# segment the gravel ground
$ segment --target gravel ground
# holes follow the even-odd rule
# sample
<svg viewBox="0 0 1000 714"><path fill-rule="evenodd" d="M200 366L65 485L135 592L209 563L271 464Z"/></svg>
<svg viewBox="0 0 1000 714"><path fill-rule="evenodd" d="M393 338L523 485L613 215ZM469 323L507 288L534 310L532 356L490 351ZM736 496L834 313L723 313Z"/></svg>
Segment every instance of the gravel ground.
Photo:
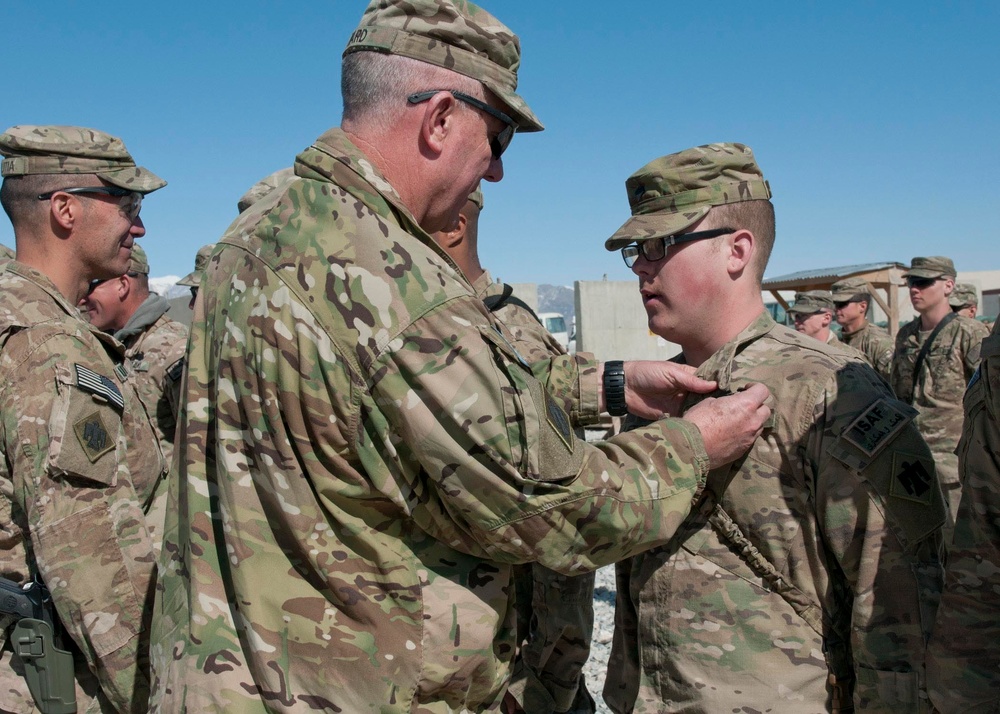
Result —
<svg viewBox="0 0 1000 714"><path fill-rule="evenodd" d="M594 603L594 629L590 657L584 668L588 689L597 703L596 713L601 714L612 714L604 703L602 693L607 670L614 628L614 608L616 589L615 585L614 566L609 566L599 570L596 577Z"/></svg>

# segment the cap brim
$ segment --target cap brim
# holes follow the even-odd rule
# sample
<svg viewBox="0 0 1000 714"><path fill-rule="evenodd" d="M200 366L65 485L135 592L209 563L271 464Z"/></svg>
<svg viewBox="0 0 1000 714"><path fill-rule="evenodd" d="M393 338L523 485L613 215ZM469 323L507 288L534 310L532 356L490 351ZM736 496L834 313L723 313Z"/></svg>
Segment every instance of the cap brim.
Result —
<svg viewBox="0 0 1000 714"><path fill-rule="evenodd" d="M822 312L822 309L818 308L809 308L805 307L797 308L794 305L785 311L790 314L792 313L809 314L816 314Z"/></svg>
<svg viewBox="0 0 1000 714"><path fill-rule="evenodd" d="M168 183L144 167L129 167L122 169L98 172L97 175L116 186L144 194L150 193L166 186Z"/></svg>
<svg viewBox="0 0 1000 714"><path fill-rule="evenodd" d="M614 251L632 243L659 237L664 237L677 234L700 220L709 212L711 206L704 206L689 211L677 212L664 212L636 215L631 218L623 225L606 241L605 246L608 251Z"/></svg>
<svg viewBox="0 0 1000 714"><path fill-rule="evenodd" d="M190 287L199 287L200 283L199 276L197 272L192 272L177 281L177 285L189 286Z"/></svg>
<svg viewBox="0 0 1000 714"><path fill-rule="evenodd" d="M519 133L538 132L544 130L544 126L528 106L522 97L514 92L506 90L491 82L484 81L483 83L505 106L518 126L517 130Z"/></svg>
<svg viewBox="0 0 1000 714"><path fill-rule="evenodd" d="M848 292L840 292L832 293L832 297L835 302L845 302L853 300L858 297L864 294L861 292L850 291Z"/></svg>
<svg viewBox="0 0 1000 714"><path fill-rule="evenodd" d="M938 270L917 268L910 270L902 275L904 279L911 276L922 278L935 278L944 277L946 274Z"/></svg>

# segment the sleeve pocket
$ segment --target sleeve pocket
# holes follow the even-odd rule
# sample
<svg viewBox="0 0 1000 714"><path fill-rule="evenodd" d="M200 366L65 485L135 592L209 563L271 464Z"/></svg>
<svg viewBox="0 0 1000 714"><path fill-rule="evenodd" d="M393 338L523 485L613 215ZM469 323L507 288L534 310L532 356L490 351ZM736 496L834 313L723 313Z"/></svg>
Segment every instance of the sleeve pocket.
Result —
<svg viewBox="0 0 1000 714"><path fill-rule="evenodd" d="M121 435L121 416L112 403L78 387L72 367L60 364L57 368L57 384L58 396L53 405L49 423L50 442L47 465L49 472L56 476L69 475L110 486L115 482L118 464L117 452Z"/></svg>

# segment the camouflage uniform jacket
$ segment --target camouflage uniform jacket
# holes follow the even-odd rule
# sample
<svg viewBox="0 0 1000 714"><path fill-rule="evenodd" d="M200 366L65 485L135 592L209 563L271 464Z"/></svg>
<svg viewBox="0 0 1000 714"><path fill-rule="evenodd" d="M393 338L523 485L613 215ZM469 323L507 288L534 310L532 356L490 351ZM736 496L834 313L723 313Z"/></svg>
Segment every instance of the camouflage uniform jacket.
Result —
<svg viewBox="0 0 1000 714"><path fill-rule="evenodd" d="M125 345L127 358L139 395L154 426L165 457L169 463L171 459L179 407L181 382L187 338L187 328L181 323L167 316L170 305L166 298L151 293L123 328L115 333L115 337Z"/></svg>
<svg viewBox="0 0 1000 714"><path fill-rule="evenodd" d="M580 382L556 368L548 377L548 391L516 357L510 338L430 236L423 232L385 179L339 129L333 129L296 158L296 178L248 208L229 229L206 267L191 330L176 480L172 480L153 633L153 712L264 711L426 712L497 711L514 653L510 563L536 560L568 574L593 569L670 538L702 489L707 458L698 430L690 423L670 419L597 448L574 439L562 403L575 410Z"/></svg>
<svg viewBox="0 0 1000 714"><path fill-rule="evenodd" d="M994 326L992 333L981 345L982 362L965 395L963 432L958 448L959 470L963 480L961 503L948 556L944 591L929 649L928 676L932 701L941 713L1000 711L1000 544L1000 329Z"/></svg>
<svg viewBox="0 0 1000 714"><path fill-rule="evenodd" d="M861 352L870 365L889 383L891 379L891 370L894 347L892 339L884 329L865 321L864 326L852 333L841 332L841 342Z"/></svg>
<svg viewBox="0 0 1000 714"><path fill-rule="evenodd" d="M897 336L892 371L892 387L899 398L918 408L917 426L935 456L939 479L945 492L952 518L956 515L961 494L956 449L961 435L963 422L962 399L966 387L979 363L980 344L989 331L981 322L962 316L956 316L936 337L915 380L913 372L917 356L930 333L920 332L920 317L902 327Z"/></svg>
<svg viewBox="0 0 1000 714"><path fill-rule="evenodd" d="M509 690L524 710L533 714L549 714L572 710L576 713L593 711L593 700L586 688L582 670L589 656L593 625L593 606L594 572L569 577L536 563L517 565L514 571L516 599L518 653ZM530 362L545 364L546 360L565 355L566 351L543 326L534 313L516 302L508 301L493 312L513 335L515 348ZM504 294L504 284L493 282L490 272L486 271L472 283L475 293L485 301L491 296ZM594 370L592 388L580 391L592 399L592 407L588 411L598 415L597 378ZM582 437L582 428L576 434Z"/></svg>
<svg viewBox="0 0 1000 714"><path fill-rule="evenodd" d="M145 711L148 694L147 633L154 568L151 539L143 511L165 469L153 431L122 366L123 348L117 341L87 324L45 276L13 260L0 269L0 442L4 455L0 467L0 575L16 582L27 582L38 571L51 592L57 613L70 638L76 661L78 711L111 712ZM23 677L23 663L11 651L6 632L0 635L0 710L18 712L35 711Z"/></svg>
<svg viewBox="0 0 1000 714"><path fill-rule="evenodd" d="M615 712L672 712L775 711L784 714L836 711L835 701L850 703L852 678L854 703L860 710L890 713L926 711L923 653L941 584L939 549L945 510L930 453L913 424L914 410L898 401L869 366L818 341L779 326L765 313L700 367L699 376L719 380L720 389L729 393L755 381L765 384L773 396L773 418L746 458L729 468L711 472L701 506L670 543L619 564L615 633L605 697ZM827 675L834 675L844 688L830 689Z"/></svg>

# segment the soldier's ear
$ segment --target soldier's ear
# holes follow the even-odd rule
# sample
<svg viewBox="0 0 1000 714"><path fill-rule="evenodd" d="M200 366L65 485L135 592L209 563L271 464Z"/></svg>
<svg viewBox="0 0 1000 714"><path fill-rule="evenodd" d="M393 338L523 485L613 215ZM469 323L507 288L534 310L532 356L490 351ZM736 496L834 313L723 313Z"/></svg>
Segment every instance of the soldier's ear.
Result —
<svg viewBox="0 0 1000 714"><path fill-rule="evenodd" d="M756 247L756 240L752 232L746 229L739 229L725 238L725 245L729 252L727 266L730 274L735 275L746 269L751 263Z"/></svg>
<svg viewBox="0 0 1000 714"><path fill-rule="evenodd" d="M125 301L131 292L132 284L131 286L131 281L127 275L121 275L117 280L116 287L116 291L119 301Z"/></svg>

